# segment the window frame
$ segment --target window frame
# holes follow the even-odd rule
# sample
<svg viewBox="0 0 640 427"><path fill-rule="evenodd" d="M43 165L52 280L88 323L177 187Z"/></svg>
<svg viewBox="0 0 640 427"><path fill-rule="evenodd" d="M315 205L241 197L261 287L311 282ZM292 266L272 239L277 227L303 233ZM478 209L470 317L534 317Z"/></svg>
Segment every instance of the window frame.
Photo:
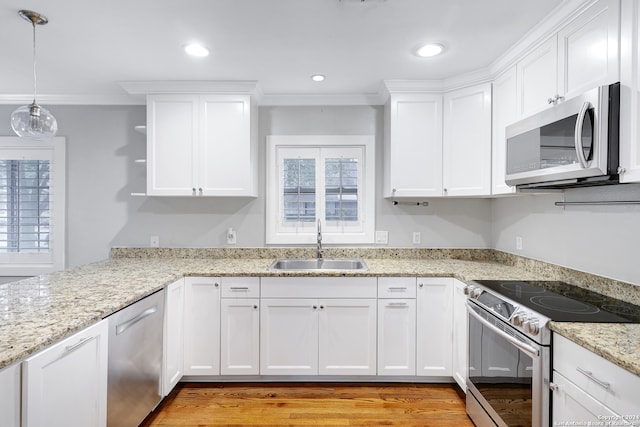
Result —
<svg viewBox="0 0 640 427"><path fill-rule="evenodd" d="M375 235L375 137L371 135L271 135L267 137L266 200L266 244L282 245L287 244L313 244L317 242L317 218L322 217L323 244L374 244ZM283 225L281 161L283 153L300 153L299 158L311 158L306 154L317 149L317 153L313 158L323 161L316 164L316 183L322 183L316 186L316 220L307 222L298 222L293 226ZM342 156L352 158L354 153L358 153L359 167L358 203L359 221L356 225L340 221L324 221L325 203L325 166L324 159Z"/></svg>
<svg viewBox="0 0 640 427"><path fill-rule="evenodd" d="M65 265L66 215L66 141L64 137L56 137L48 141L34 141L17 137L0 137L0 160L50 160L50 218L49 251L42 253L0 253L0 276L31 276L45 274L64 269Z"/></svg>

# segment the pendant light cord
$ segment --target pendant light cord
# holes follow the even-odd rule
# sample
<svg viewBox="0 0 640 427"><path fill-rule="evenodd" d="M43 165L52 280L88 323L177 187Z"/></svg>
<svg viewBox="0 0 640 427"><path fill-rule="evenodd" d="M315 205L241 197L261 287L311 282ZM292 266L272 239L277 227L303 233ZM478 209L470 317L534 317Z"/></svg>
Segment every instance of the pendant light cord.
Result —
<svg viewBox="0 0 640 427"><path fill-rule="evenodd" d="M34 21L32 21L33 33L33 72L34 88L33 86L34 92L34 98L33 102L35 103L37 90L36 69L36 25Z"/></svg>

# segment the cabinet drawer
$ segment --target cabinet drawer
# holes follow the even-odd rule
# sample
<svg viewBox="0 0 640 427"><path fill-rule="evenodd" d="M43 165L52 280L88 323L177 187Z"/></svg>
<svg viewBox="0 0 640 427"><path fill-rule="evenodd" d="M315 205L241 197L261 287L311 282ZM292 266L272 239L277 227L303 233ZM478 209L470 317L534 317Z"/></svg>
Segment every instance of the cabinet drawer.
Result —
<svg viewBox="0 0 640 427"><path fill-rule="evenodd" d="M640 389L640 377L620 367L579 345L555 333L554 338L554 353L553 357L554 369L571 381L579 388L619 414L626 415L640 415L640 401L638 401L637 394Z"/></svg>
<svg viewBox="0 0 640 427"><path fill-rule="evenodd" d="M378 280L378 298L416 298L416 277L380 277Z"/></svg>
<svg viewBox="0 0 640 427"><path fill-rule="evenodd" d="M258 298L260 295L260 279L257 277L223 277L221 280L222 289L221 296L223 298Z"/></svg>

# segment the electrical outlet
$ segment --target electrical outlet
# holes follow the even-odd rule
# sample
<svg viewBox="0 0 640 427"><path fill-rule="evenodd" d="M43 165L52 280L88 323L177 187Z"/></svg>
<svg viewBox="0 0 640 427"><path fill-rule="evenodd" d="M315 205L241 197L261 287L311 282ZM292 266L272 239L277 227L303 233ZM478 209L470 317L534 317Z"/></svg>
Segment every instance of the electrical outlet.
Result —
<svg viewBox="0 0 640 427"><path fill-rule="evenodd" d="M159 236L155 235L151 235L153 236L150 236L150 247L155 248L159 247Z"/></svg>
<svg viewBox="0 0 640 427"><path fill-rule="evenodd" d="M519 251L523 250L523 238L520 236L516 236L516 250L520 250Z"/></svg>
<svg viewBox="0 0 640 427"><path fill-rule="evenodd" d="M375 236L375 242L378 244L388 244L388 231L376 231Z"/></svg>
<svg viewBox="0 0 640 427"><path fill-rule="evenodd" d="M413 237L412 235L413 243L414 244L420 244L421 242L421 233L419 232L413 232Z"/></svg>
<svg viewBox="0 0 640 427"><path fill-rule="evenodd" d="M228 228L227 233L227 244L236 244L237 242L237 237L236 230L235 230L232 228Z"/></svg>

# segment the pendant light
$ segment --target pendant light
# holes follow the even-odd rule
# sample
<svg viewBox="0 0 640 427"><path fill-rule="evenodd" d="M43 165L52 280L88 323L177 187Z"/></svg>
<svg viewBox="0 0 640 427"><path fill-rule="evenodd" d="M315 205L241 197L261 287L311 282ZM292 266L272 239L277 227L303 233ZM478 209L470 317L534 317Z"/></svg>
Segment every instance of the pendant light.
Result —
<svg viewBox="0 0 640 427"><path fill-rule="evenodd" d="M14 111L11 116L11 126L14 131L19 137L38 140L45 140L54 137L57 131L57 122L54 116L47 110L36 103L36 25L46 25L48 21L46 17L36 12L25 10L20 10L19 15L24 19L32 24L33 30L33 65L34 97L33 102L29 105L21 106Z"/></svg>

